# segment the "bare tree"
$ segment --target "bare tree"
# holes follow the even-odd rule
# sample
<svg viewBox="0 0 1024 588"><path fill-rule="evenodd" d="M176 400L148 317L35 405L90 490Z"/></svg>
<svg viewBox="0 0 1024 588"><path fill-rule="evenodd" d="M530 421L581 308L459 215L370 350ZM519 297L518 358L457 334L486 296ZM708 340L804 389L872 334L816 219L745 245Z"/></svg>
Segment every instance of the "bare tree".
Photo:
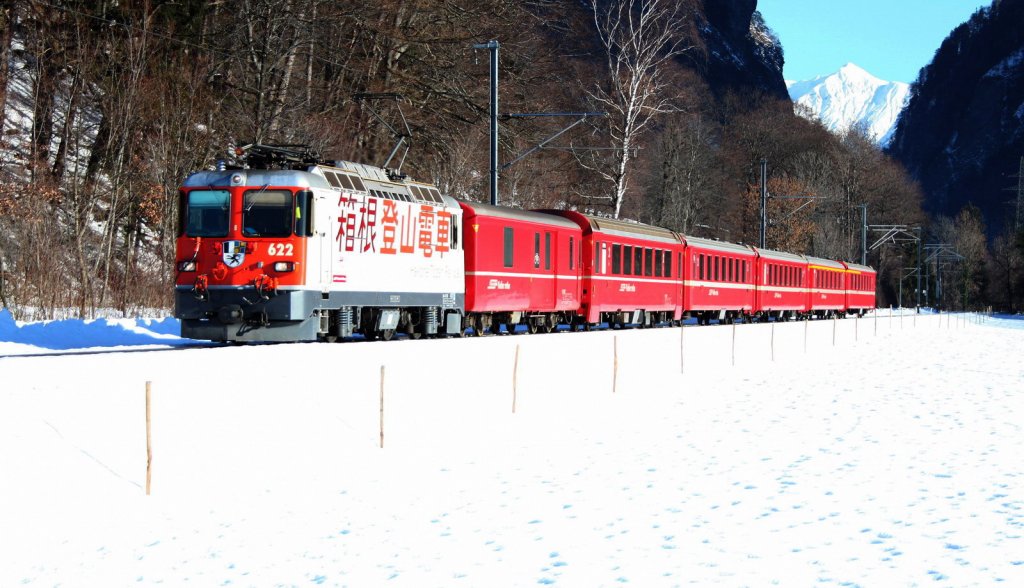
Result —
<svg viewBox="0 0 1024 588"><path fill-rule="evenodd" d="M690 49L685 32L684 3L668 0L613 0L609 2L590 0L596 29L606 62L608 79L588 92L592 100L608 111L608 125L613 147L610 165L592 159L581 163L611 185L609 197L614 218L618 218L629 183L630 164L639 138L649 127L656 115L678 110L670 94L666 71L671 60Z"/></svg>

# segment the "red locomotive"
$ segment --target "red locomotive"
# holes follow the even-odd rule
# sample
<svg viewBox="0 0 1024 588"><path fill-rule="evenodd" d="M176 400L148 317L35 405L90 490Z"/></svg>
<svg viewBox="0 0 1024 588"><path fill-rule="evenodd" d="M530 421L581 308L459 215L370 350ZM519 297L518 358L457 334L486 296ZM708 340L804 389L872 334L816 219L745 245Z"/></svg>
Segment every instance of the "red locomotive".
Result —
<svg viewBox="0 0 1024 588"><path fill-rule="evenodd" d="M578 327L675 324L691 316L699 321L804 317L863 312L875 306L875 272L869 267L681 235L663 228L566 211L526 211L454 200L430 184L414 181L395 171L351 162L321 160L307 149L249 146L244 165L191 174L181 187L175 313L181 321L183 337L219 341L331 341L356 335L369 339L389 339L397 332L410 337L514 332L519 326L531 332L550 332L562 326Z"/></svg>

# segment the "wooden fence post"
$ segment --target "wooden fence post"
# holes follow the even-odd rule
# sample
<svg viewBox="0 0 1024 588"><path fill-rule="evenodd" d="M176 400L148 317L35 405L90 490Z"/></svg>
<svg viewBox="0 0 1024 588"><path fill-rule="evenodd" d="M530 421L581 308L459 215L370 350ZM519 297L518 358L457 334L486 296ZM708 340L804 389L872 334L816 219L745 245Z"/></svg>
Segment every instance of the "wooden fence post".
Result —
<svg viewBox="0 0 1024 588"><path fill-rule="evenodd" d="M805 327L804 332L804 353L807 354L807 347L808 331L810 319L810 314L804 320Z"/></svg>
<svg viewBox="0 0 1024 588"><path fill-rule="evenodd" d="M380 448L384 448L384 392L385 366L381 364L380 373L380 389L379 420L379 430Z"/></svg>
<svg viewBox="0 0 1024 588"><path fill-rule="evenodd" d="M146 452L147 453L145 491L148 497L151 492L152 449L151 437L151 381L146 381L145 386L145 409L146 431Z"/></svg>
<svg viewBox="0 0 1024 588"><path fill-rule="evenodd" d="M685 328L682 324L680 327L680 364L681 374L685 372L685 365L684 342L684 338Z"/></svg>
<svg viewBox="0 0 1024 588"><path fill-rule="evenodd" d="M612 390L613 394L617 391L618 358L617 347L617 334L613 338L613 386Z"/></svg>
<svg viewBox="0 0 1024 588"><path fill-rule="evenodd" d="M734 320L732 323L732 365L735 366L735 353L736 331L736 324Z"/></svg>
<svg viewBox="0 0 1024 588"><path fill-rule="evenodd" d="M515 351L514 365L512 377L512 386L513 390L512 405L512 412L514 415L516 411L517 395L517 384L518 364L520 347L517 343Z"/></svg>

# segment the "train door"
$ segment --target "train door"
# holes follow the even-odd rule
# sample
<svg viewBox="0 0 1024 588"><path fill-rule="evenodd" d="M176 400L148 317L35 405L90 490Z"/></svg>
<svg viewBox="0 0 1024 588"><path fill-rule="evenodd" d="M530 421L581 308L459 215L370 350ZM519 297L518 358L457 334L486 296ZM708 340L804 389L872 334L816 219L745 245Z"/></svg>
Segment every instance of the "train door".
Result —
<svg viewBox="0 0 1024 588"><path fill-rule="evenodd" d="M314 218L316 238L319 244L319 279L321 291L327 292L333 281L332 274L333 242L336 231L336 214L329 214L330 198L324 194L318 194L316 198Z"/></svg>

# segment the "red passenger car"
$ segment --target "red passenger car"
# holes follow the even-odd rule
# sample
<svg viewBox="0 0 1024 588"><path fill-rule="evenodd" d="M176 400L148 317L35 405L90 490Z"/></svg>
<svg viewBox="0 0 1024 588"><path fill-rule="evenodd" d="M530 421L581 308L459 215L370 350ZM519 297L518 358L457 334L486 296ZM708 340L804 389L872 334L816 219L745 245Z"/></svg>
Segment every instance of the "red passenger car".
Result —
<svg viewBox="0 0 1024 588"><path fill-rule="evenodd" d="M759 316L782 318L797 316L809 312L809 301L806 283L808 268L808 262L804 256L785 252L762 249L756 249L758 256L756 267L757 283L757 290L755 310Z"/></svg>
<svg viewBox="0 0 1024 588"><path fill-rule="evenodd" d="M852 263L845 263L847 270L847 280L846 303L848 312L862 315L866 309L875 309L876 271L869 267Z"/></svg>
<svg viewBox="0 0 1024 588"><path fill-rule="evenodd" d="M846 309L846 268L841 262L812 257L807 257L808 263L808 287L810 294L810 311L819 316L826 316Z"/></svg>
<svg viewBox="0 0 1024 588"><path fill-rule="evenodd" d="M667 321L680 319L682 310L680 266L685 244L676 234L666 229L637 223L590 216L574 211L544 211L572 221L581 229L583 238L582 300L578 318L589 325L606 322L612 325L637 324L649 326Z"/></svg>
<svg viewBox="0 0 1024 588"><path fill-rule="evenodd" d="M475 203L460 202L463 212L466 279L466 327L472 327L477 335L486 332L498 333L502 324L511 332L517 324L525 324L531 332L554 330L558 324L571 321L580 303L580 251L583 239L579 228L576 224L558 216Z"/></svg>
<svg viewBox="0 0 1024 588"><path fill-rule="evenodd" d="M691 237L686 237L686 260L684 271L683 305L687 312L697 317L699 323L707 324L712 318L722 319L742 317L748 320L755 307L755 253L751 248L743 245Z"/></svg>

